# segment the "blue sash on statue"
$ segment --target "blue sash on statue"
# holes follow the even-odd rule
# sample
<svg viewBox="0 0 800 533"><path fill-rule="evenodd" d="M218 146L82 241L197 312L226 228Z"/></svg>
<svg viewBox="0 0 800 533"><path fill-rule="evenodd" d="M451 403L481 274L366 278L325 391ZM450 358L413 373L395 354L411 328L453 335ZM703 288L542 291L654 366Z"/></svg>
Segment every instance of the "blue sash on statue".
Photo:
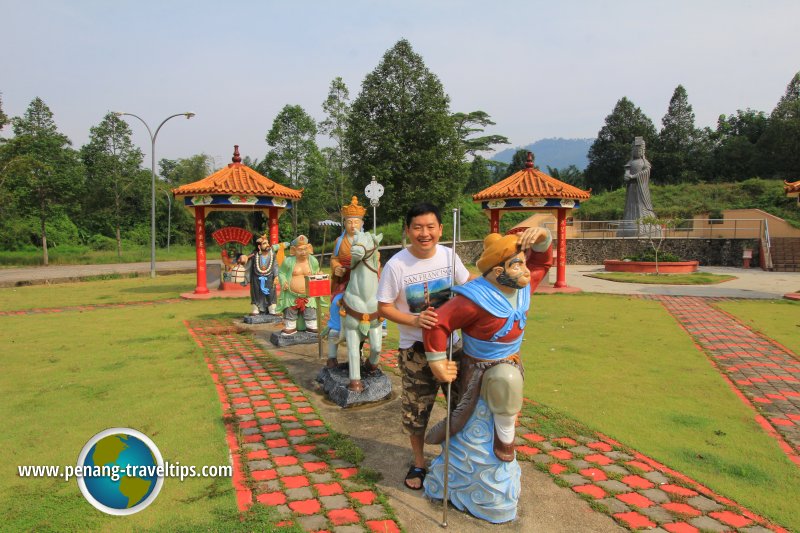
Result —
<svg viewBox="0 0 800 533"><path fill-rule="evenodd" d="M527 318L527 314L530 304L530 290L526 287L517 291L517 309L513 308L504 294L484 278L480 277L464 285L453 287L452 291L469 299L495 317L507 319L504 325L488 341L474 338L463 332L464 352L475 358L490 360L502 359L519 352L523 335L508 343L496 341L508 334L511 330L515 322L519 322L519 328L524 330Z"/></svg>
<svg viewBox="0 0 800 533"><path fill-rule="evenodd" d="M265 295L269 295L270 291L266 284L268 278L263 276L259 276L258 278L260 282L260 288L261 292Z"/></svg>

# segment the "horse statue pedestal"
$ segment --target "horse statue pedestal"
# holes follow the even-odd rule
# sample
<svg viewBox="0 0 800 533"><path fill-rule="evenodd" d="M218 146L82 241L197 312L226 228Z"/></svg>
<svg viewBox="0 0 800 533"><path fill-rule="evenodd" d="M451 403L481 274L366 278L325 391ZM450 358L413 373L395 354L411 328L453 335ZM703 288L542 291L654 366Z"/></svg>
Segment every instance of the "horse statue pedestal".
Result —
<svg viewBox="0 0 800 533"><path fill-rule="evenodd" d="M243 322L247 324L266 324L280 322L283 320L283 317L279 315L267 314L262 314L255 315L245 315L243 318Z"/></svg>
<svg viewBox="0 0 800 533"><path fill-rule="evenodd" d="M371 371L363 364L361 364L360 372L363 389L360 393L348 389L350 378L349 363L343 363L331 368L325 367L321 369L315 380L321 385L328 398L342 408L352 407L356 405L380 401L388 398L391 394L392 387L389 379L379 368Z"/></svg>
<svg viewBox="0 0 800 533"><path fill-rule="evenodd" d="M303 331L302 330L289 335L279 332L274 332L270 337L270 341L274 346L282 347L300 344L317 344L319 341L319 336L317 332Z"/></svg>

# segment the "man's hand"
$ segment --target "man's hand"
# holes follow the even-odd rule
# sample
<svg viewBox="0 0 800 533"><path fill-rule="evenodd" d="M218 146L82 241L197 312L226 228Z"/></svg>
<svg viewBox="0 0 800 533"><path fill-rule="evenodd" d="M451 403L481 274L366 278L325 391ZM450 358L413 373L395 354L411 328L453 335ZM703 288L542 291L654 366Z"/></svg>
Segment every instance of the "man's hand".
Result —
<svg viewBox="0 0 800 533"><path fill-rule="evenodd" d="M533 247L534 245L544 241L547 239L548 232L545 228L535 227L526 229L520 236L519 243L521 251L525 251Z"/></svg>
<svg viewBox="0 0 800 533"><path fill-rule="evenodd" d="M455 380L457 376L457 368L458 366L456 362L444 359L437 361L428 363L435 378L439 381L445 383L451 382Z"/></svg>
<svg viewBox="0 0 800 533"><path fill-rule="evenodd" d="M438 316L433 307L429 307L424 310L418 315L414 319L413 327L418 327L427 330L429 330L438 323Z"/></svg>
<svg viewBox="0 0 800 533"><path fill-rule="evenodd" d="M334 275L338 277L342 277L345 273L346 272L345 268L341 266L338 266L334 268Z"/></svg>

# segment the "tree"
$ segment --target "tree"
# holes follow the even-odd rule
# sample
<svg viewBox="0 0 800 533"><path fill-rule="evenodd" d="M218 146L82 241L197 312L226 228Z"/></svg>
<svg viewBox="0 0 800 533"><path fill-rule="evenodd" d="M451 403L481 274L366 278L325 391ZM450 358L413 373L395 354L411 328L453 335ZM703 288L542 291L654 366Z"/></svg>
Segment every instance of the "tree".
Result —
<svg viewBox="0 0 800 533"><path fill-rule="evenodd" d="M685 181L695 181L697 177L693 163L693 153L697 147L696 142L698 134L694 124L695 118L692 107L688 102L688 95L683 85L678 85L675 89L670 101L667 112L662 119L663 128L659 134L658 146L653 157L653 166L658 169L659 181L663 183L677 183Z"/></svg>
<svg viewBox="0 0 800 533"><path fill-rule="evenodd" d="M2 106L2 95L0 92L0 129L1 131L4 127L4 126L8 124L9 120L7 116L3 111Z"/></svg>
<svg viewBox="0 0 800 533"><path fill-rule="evenodd" d="M172 160L164 158L159 161L160 175L161 179L168 185L173 188L188 183L192 183L200 180L208 176L212 172L213 162L213 158L205 154L201 153L187 158Z"/></svg>
<svg viewBox="0 0 800 533"><path fill-rule="evenodd" d="M116 239L118 259L121 258L121 229L124 223L141 211L148 191L148 183L140 169L143 159L142 151L132 144L130 127L114 113L108 113L99 124L90 129L90 140L81 150L82 159L86 169L87 187L84 204L95 220L95 225L111 225Z"/></svg>
<svg viewBox="0 0 800 533"><path fill-rule="evenodd" d="M583 173L576 165L572 164L564 168L553 168L547 165L547 173L551 176L563 182L580 188L584 188L584 177Z"/></svg>
<svg viewBox="0 0 800 533"><path fill-rule="evenodd" d="M643 136L648 147L654 147L657 137L655 128L651 120L631 101L624 97L616 103L610 115L606 117L604 126L600 130L596 139L590 148L588 156L589 162L585 172L586 185L596 192L600 192L613 189L622 185L623 166L630 159L632 142L636 136ZM651 149L649 158L653 159L653 154Z"/></svg>
<svg viewBox="0 0 800 533"><path fill-rule="evenodd" d="M72 210L77 211L75 201L82 189L83 183L82 168L69 139L58 131L51 111L38 96L31 103L23 116L12 119L12 125L15 137L9 141L3 152L7 162L0 162L9 186L16 198L18 209L22 215L30 214L39 221L39 233L43 254L43 264L48 265L47 221L51 216Z"/></svg>
<svg viewBox="0 0 800 533"><path fill-rule="evenodd" d="M719 180L736 181L746 180L759 174L757 143L767 128L769 119L764 112L756 111L749 109L737 111L735 115L720 115L715 132L707 132L701 138L701 143L704 137L713 151L711 167L706 173Z"/></svg>
<svg viewBox="0 0 800 533"><path fill-rule="evenodd" d="M317 158L319 151L314 139L317 132L316 122L298 105L286 105L276 117L266 139L269 145L273 148L266 157L266 164L279 176L283 177L293 189L299 189L306 186L310 178L309 174L310 166L319 162ZM298 236L298 215L299 207L296 203L292 210L293 232Z"/></svg>
<svg viewBox="0 0 800 533"><path fill-rule="evenodd" d="M476 152L483 151L489 151L493 150L493 145L500 144L510 144L506 136L498 135L492 135L469 138L467 136L477 133L483 133L486 126L495 125L486 112L480 110L467 113L456 113L452 115L457 134L463 145L464 153L476 157Z"/></svg>
<svg viewBox="0 0 800 533"><path fill-rule="evenodd" d="M758 143L759 158L760 162L759 167L766 173L784 179L796 179L800 172L800 72L797 72L787 86L785 93L781 98L770 116L768 126Z"/></svg>
<svg viewBox="0 0 800 533"><path fill-rule="evenodd" d="M328 135L334 143L333 147L323 149L322 152L327 160L327 165L331 172L336 189L334 196L340 204L344 205L348 194L349 182L347 171L349 164L349 153L346 145L345 138L350 111L349 98L349 91L341 77L336 77L330 84L328 96L321 106L326 114L326 118L318 124L320 133Z"/></svg>
<svg viewBox="0 0 800 533"><path fill-rule="evenodd" d="M393 221L401 218L410 205L422 201L431 202L443 207L456 201L465 183L465 176L461 164L464 152L449 111L449 100L438 78L428 70L420 56L414 52L408 40L400 40L386 52L377 67L365 77L360 93L353 103L346 138L351 157L352 176L357 189L363 189L374 175L385 189L381 207L382 215Z"/></svg>
<svg viewBox="0 0 800 533"><path fill-rule="evenodd" d="M527 168L527 159L529 150L524 148L519 148L514 154L510 163L505 167L502 179L510 176L515 173ZM534 168L539 169L536 165L534 159Z"/></svg>

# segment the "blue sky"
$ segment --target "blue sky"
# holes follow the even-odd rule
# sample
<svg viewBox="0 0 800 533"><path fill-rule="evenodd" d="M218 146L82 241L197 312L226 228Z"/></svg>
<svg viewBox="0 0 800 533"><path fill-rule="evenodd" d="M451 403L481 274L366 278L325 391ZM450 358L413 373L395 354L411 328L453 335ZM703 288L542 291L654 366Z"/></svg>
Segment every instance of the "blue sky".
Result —
<svg viewBox="0 0 800 533"><path fill-rule="evenodd" d="M269 150L264 137L276 115L285 104L299 104L318 120L323 118L321 106L333 78L341 75L355 99L364 76L375 68L385 51L401 38L408 39L451 96L451 111L485 110L498 124L489 131L507 136L516 147L547 137L594 137L617 100L625 95L644 110L659 127L675 85L685 85L700 127L714 125L719 114L749 108L770 112L800 65L800 1L782 1L523 1L495 2L414 0L360 1L214 1L0 0L0 16L3 20L0 88L5 113L19 116L37 95L51 107L58 127L79 147L87 141L89 130L110 109L140 114L153 128L168 115L189 110L198 113L190 122L176 117L159 132L156 157L179 158L203 152L216 158L217 167L229 161L233 144L239 144L242 154L260 158ZM134 140L149 157L149 140L142 125L133 119Z"/></svg>

